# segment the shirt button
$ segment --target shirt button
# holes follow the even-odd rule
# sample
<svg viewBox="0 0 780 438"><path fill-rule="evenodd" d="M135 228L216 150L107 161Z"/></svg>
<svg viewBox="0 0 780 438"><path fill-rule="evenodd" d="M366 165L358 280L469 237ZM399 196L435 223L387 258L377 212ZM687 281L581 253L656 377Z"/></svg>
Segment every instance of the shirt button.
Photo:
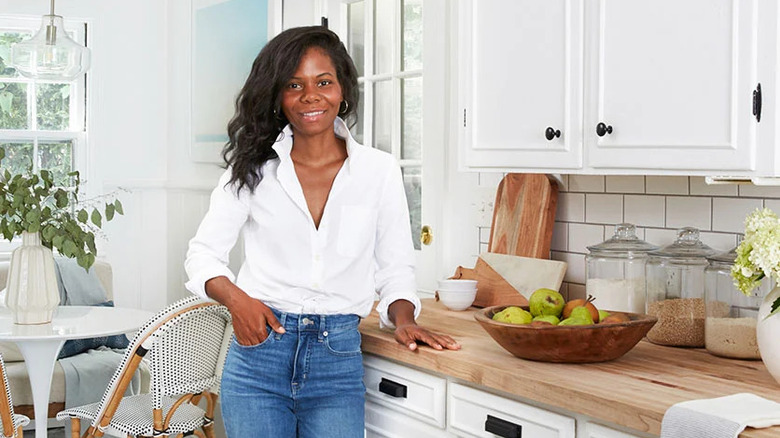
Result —
<svg viewBox="0 0 780 438"><path fill-rule="evenodd" d="M321 256L318 254L316 255L314 255L314 261L319 261L321 260Z"/></svg>
<svg viewBox="0 0 780 438"><path fill-rule="evenodd" d="M316 282L312 284L312 287L316 289L318 289L320 287L319 283L316 283Z"/></svg>
<svg viewBox="0 0 780 438"><path fill-rule="evenodd" d="M327 337L328 335L328 331L324 331L323 334L324 337Z"/></svg>

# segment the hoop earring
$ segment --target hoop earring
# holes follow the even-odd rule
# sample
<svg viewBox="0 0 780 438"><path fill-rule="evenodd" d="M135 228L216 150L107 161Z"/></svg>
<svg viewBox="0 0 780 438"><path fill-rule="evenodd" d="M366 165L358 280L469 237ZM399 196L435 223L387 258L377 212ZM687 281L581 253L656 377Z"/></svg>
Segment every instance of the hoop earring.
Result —
<svg viewBox="0 0 780 438"><path fill-rule="evenodd" d="M349 108L349 106L348 101L345 100L341 102L344 103L345 107L344 109L339 111L339 114L346 114Z"/></svg>

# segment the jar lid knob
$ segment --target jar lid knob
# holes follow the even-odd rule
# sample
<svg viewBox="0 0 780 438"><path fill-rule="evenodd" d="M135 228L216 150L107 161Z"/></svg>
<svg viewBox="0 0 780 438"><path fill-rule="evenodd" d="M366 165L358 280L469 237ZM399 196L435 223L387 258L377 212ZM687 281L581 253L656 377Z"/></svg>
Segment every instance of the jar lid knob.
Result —
<svg viewBox="0 0 780 438"><path fill-rule="evenodd" d="M677 240L681 243L689 244L693 244L699 241L700 233L698 229L693 227L684 227L678 230L678 236Z"/></svg>
<svg viewBox="0 0 780 438"><path fill-rule="evenodd" d="M629 223L620 223L615 226L615 236L621 239L636 239L636 225Z"/></svg>

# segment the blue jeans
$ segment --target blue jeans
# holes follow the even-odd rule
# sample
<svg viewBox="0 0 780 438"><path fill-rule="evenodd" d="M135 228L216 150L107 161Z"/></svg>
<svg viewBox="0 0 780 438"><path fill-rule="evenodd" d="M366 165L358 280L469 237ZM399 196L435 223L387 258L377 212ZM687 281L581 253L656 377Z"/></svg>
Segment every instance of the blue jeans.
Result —
<svg viewBox="0 0 780 438"><path fill-rule="evenodd" d="M302 315L273 311L287 332L279 335L268 327L269 335L262 343L254 346L242 346L233 338L223 371L220 395L222 413L228 438L271 437L275 438L310 437L356 438L364 436L364 394L362 355L360 349L361 337L357 329L360 319L357 315Z"/></svg>

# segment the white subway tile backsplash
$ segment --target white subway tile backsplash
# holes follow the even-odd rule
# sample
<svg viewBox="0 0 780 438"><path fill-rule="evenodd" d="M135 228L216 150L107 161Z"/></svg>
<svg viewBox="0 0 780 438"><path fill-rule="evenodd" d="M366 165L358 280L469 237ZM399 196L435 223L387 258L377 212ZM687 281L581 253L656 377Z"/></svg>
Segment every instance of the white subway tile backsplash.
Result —
<svg viewBox="0 0 780 438"><path fill-rule="evenodd" d="M555 222L553 229L553 233L551 243L551 251L568 251L568 223L562 222Z"/></svg>
<svg viewBox="0 0 780 438"><path fill-rule="evenodd" d="M623 222L623 195L607 194L592 194L588 193L585 199L585 222L591 223L614 224Z"/></svg>
<svg viewBox="0 0 780 438"><path fill-rule="evenodd" d="M738 186L739 196L744 197L775 198L775 199L780 198L780 187L776 186L758 186L751 184L742 184Z"/></svg>
<svg viewBox="0 0 780 438"><path fill-rule="evenodd" d="M606 192L611 193L645 193L645 176L606 176Z"/></svg>
<svg viewBox="0 0 780 438"><path fill-rule="evenodd" d="M568 183L568 192L604 192L605 188L605 176L587 175L570 175Z"/></svg>
<svg viewBox="0 0 780 438"><path fill-rule="evenodd" d="M585 194L565 193L559 193L557 207L556 220L566 222L583 222L585 219Z"/></svg>
<svg viewBox="0 0 780 438"><path fill-rule="evenodd" d="M480 227L479 230L480 235L479 239L480 243L489 243L491 228L489 227Z"/></svg>
<svg viewBox="0 0 780 438"><path fill-rule="evenodd" d="M688 195L689 189L688 177L682 176L646 176L646 189L645 193L650 194Z"/></svg>
<svg viewBox="0 0 780 438"><path fill-rule="evenodd" d="M700 240L705 244L720 252L725 252L733 248L737 242L737 234L706 232L702 232L700 235Z"/></svg>
<svg viewBox="0 0 780 438"><path fill-rule="evenodd" d="M676 240L677 234L676 230L672 229L667 229L647 228L645 231L645 236L644 240L654 245L661 247L672 243Z"/></svg>
<svg viewBox="0 0 780 438"><path fill-rule="evenodd" d="M567 262L568 266L561 292L568 299L585 297L586 263L587 246L602 242L614 235L614 225L625 221L637 225L637 237L655 245L664 246L674 242L678 228L688 226L699 227L701 240L719 252L730 250L737 244L744 229L744 217L757 208L768 207L780 215L780 187L765 187L749 185L707 185L702 177L636 176L610 176L562 175L563 184L560 189L551 245L551 259ZM486 187L496 187L504 174L479 173L478 182L486 194L480 205L473 204L482 219L472 244L475 251L486 252L489 240L494 192Z"/></svg>
<svg viewBox="0 0 780 438"><path fill-rule="evenodd" d="M568 300L578 299L582 298L583 299L587 298L586 288L584 284L569 283L567 288L568 296Z"/></svg>
<svg viewBox="0 0 780 438"><path fill-rule="evenodd" d="M563 252L551 252L551 259L556 260L567 262L567 269L563 280L570 283L577 283L584 284L585 280L585 257L583 254L579 254Z"/></svg>
<svg viewBox="0 0 780 438"><path fill-rule="evenodd" d="M587 224L571 223L568 228L568 251L570 252L586 254L588 251L586 247L600 243L604 241L604 226Z"/></svg>
<svg viewBox="0 0 780 438"><path fill-rule="evenodd" d="M674 229L684 227L695 227L701 230L711 230L711 199L704 197L684 197L670 196L666 198L666 227Z"/></svg>
<svg viewBox="0 0 780 438"><path fill-rule="evenodd" d="M756 209L762 208L763 203L761 199L749 198L738 199L732 198L713 198L712 201L712 230L716 231L740 233L744 232L744 219L748 214Z"/></svg>
<svg viewBox="0 0 780 438"><path fill-rule="evenodd" d="M496 189L503 178L505 174L501 173L485 172L479 172L478 175L478 183L479 187L491 188Z"/></svg>
<svg viewBox="0 0 780 438"><path fill-rule="evenodd" d="M780 214L780 200L776 199L765 199L764 202L764 208L768 208L777 214ZM739 231L743 233L744 233L744 229L743 231Z"/></svg>
<svg viewBox="0 0 780 438"><path fill-rule="evenodd" d="M661 196L635 195L625 195L624 200L625 205L624 210L624 221L638 226L665 227L665 198Z"/></svg>
<svg viewBox="0 0 780 438"><path fill-rule="evenodd" d="M705 181L705 177L693 176L689 178L690 184L690 194L693 195L716 196L737 196L738 192L737 185L731 184L718 184L708 185Z"/></svg>

